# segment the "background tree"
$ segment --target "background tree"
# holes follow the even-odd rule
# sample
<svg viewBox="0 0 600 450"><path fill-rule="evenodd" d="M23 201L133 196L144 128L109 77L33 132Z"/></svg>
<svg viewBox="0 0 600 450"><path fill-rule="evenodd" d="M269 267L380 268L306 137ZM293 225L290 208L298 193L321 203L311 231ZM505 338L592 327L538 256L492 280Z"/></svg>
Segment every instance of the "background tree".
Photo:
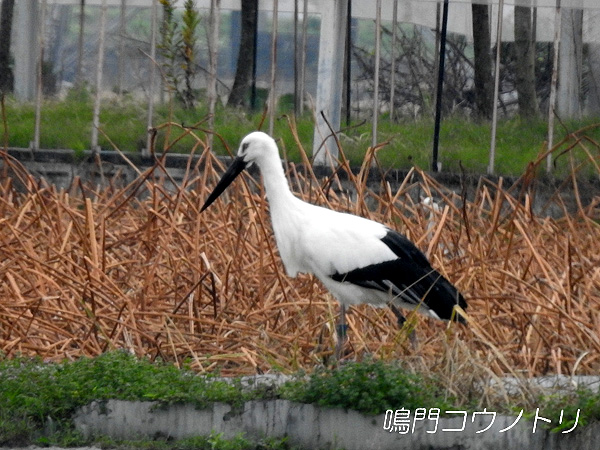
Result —
<svg viewBox="0 0 600 450"><path fill-rule="evenodd" d="M489 6L485 4L472 4L472 10L474 57L475 114L476 117L483 119L491 119L492 115L493 99L492 60L490 49L491 45L489 11Z"/></svg>
<svg viewBox="0 0 600 450"><path fill-rule="evenodd" d="M175 0L160 0L163 11L163 15L160 28L161 40L158 46L163 59L162 64L167 82L177 95L179 91L178 62L178 55L179 41L177 23L175 19Z"/></svg>
<svg viewBox="0 0 600 450"><path fill-rule="evenodd" d="M10 46L11 40L12 22L14 7L14 0L4 0L1 2L0 19L0 94L4 94L12 91L13 89L14 78L11 65Z"/></svg>
<svg viewBox="0 0 600 450"><path fill-rule="evenodd" d="M200 22L200 16L194 0L186 0L181 17L181 24L179 25L176 16L176 0L160 0L163 11L163 18L160 28L161 40L159 47L163 61L163 69L170 87L174 92L176 99L180 101L184 108L190 109L195 107L196 100L196 93L194 87L194 81L198 72L197 53L198 29Z"/></svg>
<svg viewBox="0 0 600 450"><path fill-rule="evenodd" d="M538 114L538 102L536 93L535 64L535 52L532 22L532 8L524 6L515 6L515 10L514 14L515 20L514 24L515 46L515 82L518 98L519 116L528 118Z"/></svg>
<svg viewBox="0 0 600 450"><path fill-rule="evenodd" d="M183 60L184 84L182 95L184 106L189 109L193 108L195 104L195 95L193 87L193 82L197 72L196 63L196 48L197 36L196 31L200 22L200 17L194 1L192 0L186 0L182 19L181 38L182 42L181 55Z"/></svg>
<svg viewBox="0 0 600 450"><path fill-rule="evenodd" d="M255 58L254 55L255 48L254 43L254 38L258 25L257 20L258 0L241 0L241 32L239 49L235 77L232 89L228 99L228 106L243 106L247 105L248 89L251 82L252 71Z"/></svg>

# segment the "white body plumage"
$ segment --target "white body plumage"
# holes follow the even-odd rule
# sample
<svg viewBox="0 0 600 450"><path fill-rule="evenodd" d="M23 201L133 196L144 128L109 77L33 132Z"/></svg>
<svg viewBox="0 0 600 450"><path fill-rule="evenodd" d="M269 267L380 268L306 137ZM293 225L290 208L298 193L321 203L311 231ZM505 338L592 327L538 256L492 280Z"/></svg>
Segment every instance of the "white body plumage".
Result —
<svg viewBox="0 0 600 450"><path fill-rule="evenodd" d="M246 136L242 141L236 158L207 200L202 210L206 208L216 199L244 168L253 163L257 164L262 175L269 204L272 223L278 249L288 275L294 277L299 273L313 273L340 302L347 305L365 303L381 306L391 304L410 309L418 308L419 312L432 317L448 320L454 316L452 312L454 304L466 309L466 302L456 288L430 266L424 255L406 238L382 224L358 216L334 211L304 202L293 195L285 176L275 141L265 133L255 132Z"/></svg>

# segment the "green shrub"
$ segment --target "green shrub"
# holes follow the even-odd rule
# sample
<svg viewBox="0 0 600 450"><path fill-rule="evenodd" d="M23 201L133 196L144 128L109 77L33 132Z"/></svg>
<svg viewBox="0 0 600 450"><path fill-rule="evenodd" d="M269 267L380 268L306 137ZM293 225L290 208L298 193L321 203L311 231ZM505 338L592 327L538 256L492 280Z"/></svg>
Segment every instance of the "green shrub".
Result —
<svg viewBox="0 0 600 450"><path fill-rule="evenodd" d="M0 444L22 439L25 429L42 428L50 422L59 424L59 428L70 429L69 420L76 409L97 400L115 399L156 401L161 404L188 403L203 407L212 402L227 402L237 406L244 402L244 397L238 384L198 376L192 371L179 369L170 364L153 363L146 359L139 359L121 350L104 354L95 358L83 358L76 361L57 364L47 364L38 359L19 358L0 361L0 418ZM15 423L23 425L15 428Z"/></svg>
<svg viewBox="0 0 600 450"><path fill-rule="evenodd" d="M282 387L281 391L284 398L301 403L309 403L329 407L336 407L355 410L367 414L381 414L390 409L394 410L404 408L408 409L437 407L442 410L449 405L451 401L432 380L408 372L399 365L376 361L358 362L347 363L336 369L318 369L306 380L301 378Z"/></svg>

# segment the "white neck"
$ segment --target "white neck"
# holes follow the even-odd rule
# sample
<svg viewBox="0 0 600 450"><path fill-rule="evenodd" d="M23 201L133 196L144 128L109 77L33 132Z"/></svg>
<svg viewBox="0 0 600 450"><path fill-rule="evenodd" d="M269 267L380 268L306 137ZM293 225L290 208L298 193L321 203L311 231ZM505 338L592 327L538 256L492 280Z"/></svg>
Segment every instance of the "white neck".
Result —
<svg viewBox="0 0 600 450"><path fill-rule="evenodd" d="M296 199L291 191L280 160L277 156L276 158L265 158L257 162L261 172L265 189L271 210L272 209L286 208L290 202Z"/></svg>

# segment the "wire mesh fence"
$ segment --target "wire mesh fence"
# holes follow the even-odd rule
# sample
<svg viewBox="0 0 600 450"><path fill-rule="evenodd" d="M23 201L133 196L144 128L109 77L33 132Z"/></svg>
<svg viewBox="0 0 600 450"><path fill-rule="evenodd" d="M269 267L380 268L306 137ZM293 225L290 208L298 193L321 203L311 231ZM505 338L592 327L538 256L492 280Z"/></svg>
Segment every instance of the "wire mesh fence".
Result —
<svg viewBox="0 0 600 450"><path fill-rule="evenodd" d="M211 2L191 2L196 9L196 21L187 45L183 45L187 2L172 2L171 24L163 4L154 3L159 15L153 20L152 1L88 1L83 8L81 2L60 0L29 1L17 3L13 40L16 79L15 88L18 97L34 100L38 81L42 88L40 97L64 97L75 85L94 88L99 70L103 73L99 90L104 98L127 96L141 102L167 101L170 95L192 98L192 102L207 103L213 89L221 103L226 103L235 77L240 46L242 13L238 2L224 2L218 9L218 39L208 39L216 23L210 20ZM381 23L375 24L375 2L350 2L349 50L345 67L345 118L357 122L381 114L382 141L393 134L385 121L432 118L436 90L440 29L440 2L388 1L382 3ZM561 72L557 98L560 119L598 114L600 110L600 9L590 4L563 2L560 13L552 2L538 2L531 10L531 38L534 44L536 112L542 118L548 115L552 78L556 21L562 17L559 42L571 59L565 57L562 66L571 70ZM323 25L318 5L314 2L282 2L274 31L273 2L261 2L256 35L255 101L260 109L270 95L279 99L279 107L284 109L300 105L316 114L314 108L318 74L319 36ZM474 22L470 2L450 2L444 85L441 102L443 114L471 118L478 116L475 80L474 31L485 24ZM500 117L511 117L519 112L518 74L519 48L515 39L515 6L508 3L501 11L498 4L489 4L486 24L490 32L490 53L500 49L498 108ZM218 64L217 83L209 83L211 51ZM106 6L105 42L100 45L103 2ZM498 17L503 17L501 44L496 43ZM376 24L381 34L380 51L375 53ZM277 55L275 77L270 74L273 55ZM379 108L374 112L374 90L376 83ZM104 62L98 63L99 48L104 48ZM375 84L374 76L376 64L379 75ZM273 41L277 46L275 52L270 51ZM157 19L157 33L151 33ZM152 57L153 42L158 51ZM149 104L149 122L153 119ZM157 82L151 82L156 71Z"/></svg>

